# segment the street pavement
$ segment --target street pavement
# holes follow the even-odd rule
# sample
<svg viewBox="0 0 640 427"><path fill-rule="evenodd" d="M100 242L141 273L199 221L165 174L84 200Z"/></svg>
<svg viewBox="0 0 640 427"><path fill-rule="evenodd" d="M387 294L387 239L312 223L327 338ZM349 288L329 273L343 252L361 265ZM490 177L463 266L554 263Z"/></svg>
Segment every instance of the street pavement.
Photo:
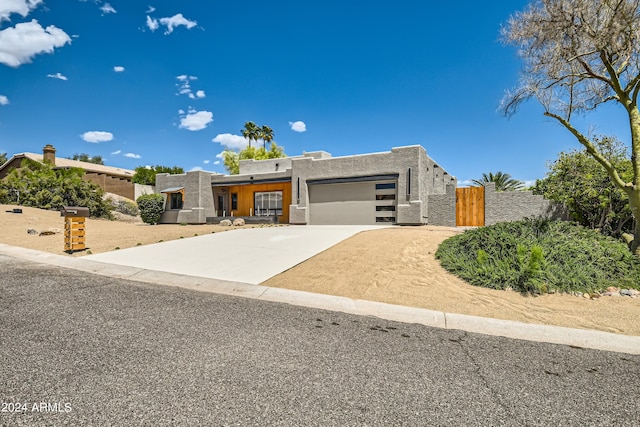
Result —
<svg viewBox="0 0 640 427"><path fill-rule="evenodd" d="M0 426L78 425L153 426L231 425L334 426L366 425L455 426L640 425L640 356L481 335L279 303L130 281L0 256Z"/></svg>

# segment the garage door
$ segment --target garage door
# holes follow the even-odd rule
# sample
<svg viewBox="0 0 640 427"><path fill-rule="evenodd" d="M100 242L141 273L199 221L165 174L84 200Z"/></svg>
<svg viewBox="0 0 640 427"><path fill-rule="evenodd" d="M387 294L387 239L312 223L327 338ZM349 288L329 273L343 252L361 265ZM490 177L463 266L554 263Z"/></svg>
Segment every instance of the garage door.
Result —
<svg viewBox="0 0 640 427"><path fill-rule="evenodd" d="M396 181L369 181L367 182L335 183L329 184L309 184L309 196L310 224L315 225L367 225L396 222Z"/></svg>

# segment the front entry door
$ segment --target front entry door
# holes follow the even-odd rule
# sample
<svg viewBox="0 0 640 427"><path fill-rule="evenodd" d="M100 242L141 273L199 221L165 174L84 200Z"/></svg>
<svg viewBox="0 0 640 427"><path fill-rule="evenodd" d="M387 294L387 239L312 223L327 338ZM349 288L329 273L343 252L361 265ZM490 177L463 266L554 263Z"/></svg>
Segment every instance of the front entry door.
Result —
<svg viewBox="0 0 640 427"><path fill-rule="evenodd" d="M217 216L224 216L228 213L226 207L225 199L225 195L220 194L219 196L218 194L217 212Z"/></svg>

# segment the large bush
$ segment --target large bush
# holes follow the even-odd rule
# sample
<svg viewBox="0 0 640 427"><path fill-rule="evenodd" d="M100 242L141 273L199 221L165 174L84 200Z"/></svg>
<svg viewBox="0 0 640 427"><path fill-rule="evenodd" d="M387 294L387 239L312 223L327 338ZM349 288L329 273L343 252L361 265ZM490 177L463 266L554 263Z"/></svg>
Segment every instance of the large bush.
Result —
<svg viewBox="0 0 640 427"><path fill-rule="evenodd" d="M110 218L111 204L103 199L103 190L95 184L82 180L84 172L82 169L54 169L49 165L24 159L22 167L11 171L0 183L0 203L9 204L16 204L46 209L60 210L64 206L80 206L89 208L90 216Z"/></svg>
<svg viewBox="0 0 640 427"><path fill-rule="evenodd" d="M536 183L532 189L535 194L542 194L545 198L563 203L568 209L572 219L587 227L600 230L604 234L619 238L625 233L633 233L633 216L630 209L628 196L612 182L607 173L595 159L584 150L575 151L561 152L556 160L549 164L547 175ZM626 147L612 136L593 139L600 150L615 166L624 182L630 182L633 175L632 163L628 158Z"/></svg>
<svg viewBox="0 0 640 427"><path fill-rule="evenodd" d="M158 223L164 209L164 199L162 195L158 194L147 194L141 196L136 200L140 213L141 219L146 223L154 225Z"/></svg>
<svg viewBox="0 0 640 427"><path fill-rule="evenodd" d="M564 292L597 292L610 286L640 289L640 264L624 243L573 223L544 220L522 220L473 229L445 240L435 253L444 268L471 284L489 288L502 289L509 287L521 292L531 293Z"/></svg>
<svg viewBox="0 0 640 427"><path fill-rule="evenodd" d="M114 202L113 201L115 211L129 216L136 216L140 214L137 204L131 201L125 200L119 200Z"/></svg>

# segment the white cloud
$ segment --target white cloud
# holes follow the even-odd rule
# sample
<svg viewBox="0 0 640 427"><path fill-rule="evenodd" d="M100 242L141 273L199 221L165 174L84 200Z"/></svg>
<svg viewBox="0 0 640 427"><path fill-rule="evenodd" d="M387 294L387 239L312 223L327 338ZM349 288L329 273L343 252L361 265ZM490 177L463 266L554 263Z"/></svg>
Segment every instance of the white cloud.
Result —
<svg viewBox="0 0 640 427"><path fill-rule="evenodd" d="M223 134L220 134L213 138L212 141L220 144L228 149L235 150L239 150L243 149L248 146L248 140L242 136L227 133ZM222 158L222 153L216 156L218 158Z"/></svg>
<svg viewBox="0 0 640 427"><path fill-rule="evenodd" d="M53 78L66 81L68 78L60 73L59 71L58 73L54 74L48 74L47 77L52 78Z"/></svg>
<svg viewBox="0 0 640 427"><path fill-rule="evenodd" d="M190 110L188 114L181 118L179 127L192 131L197 131L206 128L209 123L213 122L213 113L208 111L198 111Z"/></svg>
<svg viewBox="0 0 640 427"><path fill-rule="evenodd" d="M114 66L113 69L114 71L120 73L118 72L122 72L126 69L122 66Z"/></svg>
<svg viewBox="0 0 640 427"><path fill-rule="evenodd" d="M210 160L204 160L203 163L205 164L209 164L210 162Z"/></svg>
<svg viewBox="0 0 640 427"><path fill-rule="evenodd" d="M218 165L222 162L219 161L216 161L212 164L217 165Z"/></svg>
<svg viewBox="0 0 640 427"><path fill-rule="evenodd" d="M88 131L81 135L82 139L87 142L94 143L105 142L113 140L113 135L111 132L99 131Z"/></svg>
<svg viewBox="0 0 640 427"><path fill-rule="evenodd" d="M25 63L31 62L32 58L37 55L43 53L52 53L55 48L64 46L66 44L71 42L71 38L62 30L52 25L44 28L36 20L29 22L20 23L0 31L0 63L13 67L17 67Z"/></svg>
<svg viewBox="0 0 640 427"><path fill-rule="evenodd" d="M24 17L28 15L31 10L35 9L38 5L42 3L42 0L2 0L0 3L0 23L4 20L9 20L10 15L13 13L17 13Z"/></svg>
<svg viewBox="0 0 640 427"><path fill-rule="evenodd" d="M193 93L190 82L199 79L195 76L184 75L180 75L175 78L180 82L176 84L178 91L177 95L187 95L191 99L198 99L206 97L205 91L201 90L198 90L194 93Z"/></svg>
<svg viewBox="0 0 640 427"><path fill-rule="evenodd" d="M132 153L125 153L124 156L128 158L140 159L142 157L138 154Z"/></svg>
<svg viewBox="0 0 640 427"><path fill-rule="evenodd" d="M289 122L289 124L292 130L296 132L305 132L306 130L306 125L304 122L300 121L295 121L297 122Z"/></svg>
<svg viewBox="0 0 640 427"><path fill-rule="evenodd" d="M167 27L167 29L164 34L167 35L173 32L174 27L180 26L184 26L188 29L190 29L197 25L197 21L191 21L187 19L180 13L170 17L160 18L159 22Z"/></svg>
<svg viewBox="0 0 640 427"><path fill-rule="evenodd" d="M103 12L103 16L105 14L113 13L117 13L117 11L108 3L106 3L100 7L100 10Z"/></svg>
<svg viewBox="0 0 640 427"><path fill-rule="evenodd" d="M152 31L154 31L158 29L159 25L158 21L155 19L147 15L146 22L147 27Z"/></svg>
<svg viewBox="0 0 640 427"><path fill-rule="evenodd" d="M117 150L113 152L111 152L111 155L116 155L121 154L122 151L121 150Z"/></svg>
<svg viewBox="0 0 640 427"><path fill-rule="evenodd" d="M216 158L221 159L224 157L223 152L221 152L217 154L216 157ZM214 141L217 142L219 141Z"/></svg>
<svg viewBox="0 0 640 427"><path fill-rule="evenodd" d="M190 169L190 172L195 171L203 171L203 168L199 166L195 166Z"/></svg>
<svg viewBox="0 0 640 427"><path fill-rule="evenodd" d="M148 13L153 13L156 9L156 8L150 5L149 4L147 11L144 13L150 14Z"/></svg>
<svg viewBox="0 0 640 427"><path fill-rule="evenodd" d="M0 105L7 105L9 104L9 100L6 96L2 95L0 95Z"/></svg>

